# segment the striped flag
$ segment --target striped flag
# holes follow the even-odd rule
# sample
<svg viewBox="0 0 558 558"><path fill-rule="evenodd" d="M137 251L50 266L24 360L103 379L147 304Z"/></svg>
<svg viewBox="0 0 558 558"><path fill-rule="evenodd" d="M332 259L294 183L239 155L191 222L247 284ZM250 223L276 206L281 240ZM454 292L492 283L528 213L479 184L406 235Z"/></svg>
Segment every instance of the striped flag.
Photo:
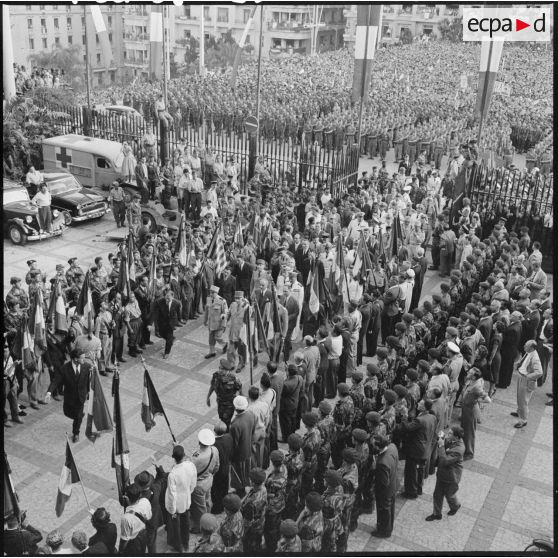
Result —
<svg viewBox="0 0 558 558"><path fill-rule="evenodd" d="M117 371L113 378L113 383L112 388L114 399L114 407L113 418L115 427L114 431L112 451L112 466L115 470L119 499L120 503L124 506L128 503L125 497L125 492L130 482L129 446L127 440L126 432L121 410L119 387L119 374Z"/></svg>
<svg viewBox="0 0 558 558"><path fill-rule="evenodd" d="M380 25L382 5L376 4L359 4L357 7L357 16L355 46L355 57L353 81L352 96L353 103L365 98L368 92L371 74L372 60L373 60L377 41L380 35Z"/></svg>
<svg viewBox="0 0 558 558"><path fill-rule="evenodd" d="M149 297L152 302L155 298L157 281L156 278L157 265L158 251L157 245L158 244L154 243L154 250L152 256L149 273L148 288Z"/></svg>
<svg viewBox="0 0 558 558"><path fill-rule="evenodd" d="M217 227L207 252L207 258L212 259L215 263L215 272L217 276L221 274L227 266L227 261L224 246L224 233L223 233L222 224Z"/></svg>
<svg viewBox="0 0 558 558"><path fill-rule="evenodd" d="M242 225L240 221L240 215L238 214L237 213L238 219L233 239L233 245L235 248L242 249L244 246L244 237L242 227Z"/></svg>
<svg viewBox="0 0 558 558"><path fill-rule="evenodd" d="M357 256L360 261L360 265L357 277L362 284L366 283L368 276L369 272L373 269L372 263L369 251L364 238L364 233L365 232L361 231L361 235L357 249Z"/></svg>
<svg viewBox="0 0 558 558"><path fill-rule="evenodd" d="M78 482L82 482L76 466L69 442L66 442L65 461L61 473L59 481L57 498L55 508L56 516L60 517L64 510L66 502L69 500L72 492L72 485Z"/></svg>
<svg viewBox="0 0 558 558"><path fill-rule="evenodd" d="M397 212L393 221L392 228L392 234L391 239L392 243L391 248L391 257L397 257L399 249L398 247L399 243L403 241L401 228L400 221L399 212Z"/></svg>
<svg viewBox="0 0 558 558"><path fill-rule="evenodd" d="M36 356L39 357L43 355L47 348L46 339L46 332L43 307L43 296L41 288L35 292L35 305L34 328L34 351Z"/></svg>
<svg viewBox="0 0 558 558"><path fill-rule="evenodd" d="M254 5L250 14L248 18L242 35L236 49L231 78L231 87L234 92L236 85L236 80L238 69L242 55L242 51L245 45L248 34L253 22L257 5Z"/></svg>
<svg viewBox="0 0 558 558"><path fill-rule="evenodd" d="M336 249L336 256L331 269L330 276L330 281L332 289L335 287L338 294L342 296L343 291L343 287L346 277L344 259L344 255L343 240L340 233L337 238Z"/></svg>
<svg viewBox="0 0 558 558"><path fill-rule="evenodd" d="M22 363L23 369L32 372L36 370L37 366L34 350L34 342L29 327L29 319L25 317L21 324L22 344Z"/></svg>
<svg viewBox="0 0 558 558"><path fill-rule="evenodd" d="M68 326L65 303L60 282L59 280L56 280L54 287L51 292L47 317L49 321L53 320L54 331L68 333Z"/></svg>
<svg viewBox="0 0 558 558"><path fill-rule="evenodd" d="M92 300L90 284L90 271L88 270L86 274L78 300L76 304L75 312L77 315L82 316L87 325L88 331L93 333L93 327L95 315Z"/></svg>
<svg viewBox="0 0 558 558"><path fill-rule="evenodd" d="M93 442L104 432L111 432L113 429L113 424L97 370L93 367L90 374L88 398L86 404L87 408L86 415L87 419L85 433L86 437Z"/></svg>
<svg viewBox="0 0 558 558"><path fill-rule="evenodd" d="M188 263L188 244L186 240L185 221L186 221L184 213L182 215L181 220L179 228L178 235L176 242L176 246L175 253L178 254L179 259L180 263L183 267L186 267Z"/></svg>
<svg viewBox="0 0 558 558"><path fill-rule="evenodd" d="M136 273L134 253L137 251L134 235L130 233L127 237L126 243L127 251L128 275L130 281L136 281Z"/></svg>
<svg viewBox="0 0 558 558"><path fill-rule="evenodd" d="M111 66L112 58L112 51L107 30L102 12L99 6L91 5L90 8L93 21L101 48L103 60L106 70Z"/></svg>
<svg viewBox="0 0 558 558"><path fill-rule="evenodd" d="M158 80L162 78L163 64L163 5L155 5L151 7L150 20L150 62L149 73L151 79Z"/></svg>
<svg viewBox="0 0 558 558"><path fill-rule="evenodd" d="M481 46L480 62L479 83L475 111L480 118L484 120L488 112L491 98L493 92L503 48L503 40L492 39L492 40L483 39Z"/></svg>
<svg viewBox="0 0 558 558"><path fill-rule="evenodd" d="M310 284L309 311L315 316L317 316L319 309L320 304L319 295L319 276L316 269L316 264L314 264L314 268L311 273Z"/></svg>
<svg viewBox="0 0 558 558"><path fill-rule="evenodd" d="M126 252L122 245L120 248L121 258L119 270L119 275L117 281L117 291L121 294L124 299L128 299L131 291L129 276L129 271Z"/></svg>
<svg viewBox="0 0 558 558"><path fill-rule="evenodd" d="M141 419L145 426L146 432L149 432L156 424L154 419L156 415L164 416L165 412L155 387L147 370L144 370L144 383L141 412Z"/></svg>
<svg viewBox="0 0 558 558"><path fill-rule="evenodd" d="M13 517L20 518L21 512L18 495L17 495L11 475L11 469L9 465L6 453L4 451L4 482L3 486L4 498L4 521Z"/></svg>

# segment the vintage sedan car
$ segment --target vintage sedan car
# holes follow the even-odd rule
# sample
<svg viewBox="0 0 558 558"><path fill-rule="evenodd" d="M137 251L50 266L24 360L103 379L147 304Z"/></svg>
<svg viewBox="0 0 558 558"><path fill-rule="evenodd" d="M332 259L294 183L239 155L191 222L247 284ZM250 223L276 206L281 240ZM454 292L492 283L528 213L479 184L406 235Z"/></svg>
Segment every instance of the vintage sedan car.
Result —
<svg viewBox="0 0 558 558"><path fill-rule="evenodd" d="M31 201L27 189L21 185L7 179L3 179L3 225L4 235L7 235L14 244L23 245L28 241L33 241L42 240L56 236L60 236L66 228L64 212L52 208L52 232L41 231L38 219L38 208Z"/></svg>
<svg viewBox="0 0 558 558"><path fill-rule="evenodd" d="M110 211L109 205L102 196L90 192L83 188L76 178L72 174L64 173L47 172L42 174L52 197L52 208L65 212L65 224L69 226L73 222L79 222L87 220L100 218ZM37 187L33 185L27 185L28 190L31 197L35 195Z"/></svg>

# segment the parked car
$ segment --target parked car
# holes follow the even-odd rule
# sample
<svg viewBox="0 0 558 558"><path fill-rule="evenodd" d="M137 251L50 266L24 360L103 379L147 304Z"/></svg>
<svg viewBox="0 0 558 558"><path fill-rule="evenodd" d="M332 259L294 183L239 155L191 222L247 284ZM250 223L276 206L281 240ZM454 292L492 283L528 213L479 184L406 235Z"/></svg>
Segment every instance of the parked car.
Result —
<svg viewBox="0 0 558 558"><path fill-rule="evenodd" d="M66 228L64 212L52 208L52 232L41 232L38 219L38 208L31 202L28 191L25 187L10 180L3 179L3 225L4 235L7 235L14 244L23 245L28 241L33 241L42 240L61 235Z"/></svg>
<svg viewBox="0 0 558 558"><path fill-rule="evenodd" d="M52 197L52 208L63 211L65 216L65 223L68 227L72 222L81 222L87 220L100 218L110 211L109 205L102 196L88 191L84 188L72 174L66 173L49 173L47 172L42 174ZM37 188L35 185L27 185L28 190L31 197L35 195Z"/></svg>

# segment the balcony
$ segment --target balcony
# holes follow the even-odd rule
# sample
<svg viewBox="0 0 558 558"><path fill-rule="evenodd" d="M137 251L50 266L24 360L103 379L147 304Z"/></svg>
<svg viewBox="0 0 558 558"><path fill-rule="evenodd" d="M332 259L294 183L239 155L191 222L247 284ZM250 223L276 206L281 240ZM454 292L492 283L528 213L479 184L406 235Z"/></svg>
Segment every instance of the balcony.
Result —
<svg viewBox="0 0 558 558"><path fill-rule="evenodd" d="M280 31L284 31L303 32L309 29L309 24L304 22L294 21L289 21L281 22L277 21L273 21L268 23L268 30Z"/></svg>
<svg viewBox="0 0 558 558"><path fill-rule="evenodd" d="M149 41L149 34L147 33L123 33L123 39L126 41L142 42Z"/></svg>

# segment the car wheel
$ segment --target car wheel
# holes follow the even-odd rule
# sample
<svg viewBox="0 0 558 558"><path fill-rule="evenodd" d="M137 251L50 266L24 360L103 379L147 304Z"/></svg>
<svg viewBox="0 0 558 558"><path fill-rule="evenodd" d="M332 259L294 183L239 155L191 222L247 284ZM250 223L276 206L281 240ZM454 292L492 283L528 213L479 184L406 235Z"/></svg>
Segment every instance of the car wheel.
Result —
<svg viewBox="0 0 558 558"><path fill-rule="evenodd" d="M152 234L153 233L157 232L157 223L155 219L150 213L142 212L142 221L147 221L148 223L149 230Z"/></svg>
<svg viewBox="0 0 558 558"><path fill-rule="evenodd" d="M10 239L14 244L19 245L25 245L27 240L27 236L18 225L11 225L9 229L9 235Z"/></svg>
<svg viewBox="0 0 558 558"><path fill-rule="evenodd" d="M66 226L70 226L73 220L71 215L70 212L66 211L63 212L64 218L64 223Z"/></svg>

